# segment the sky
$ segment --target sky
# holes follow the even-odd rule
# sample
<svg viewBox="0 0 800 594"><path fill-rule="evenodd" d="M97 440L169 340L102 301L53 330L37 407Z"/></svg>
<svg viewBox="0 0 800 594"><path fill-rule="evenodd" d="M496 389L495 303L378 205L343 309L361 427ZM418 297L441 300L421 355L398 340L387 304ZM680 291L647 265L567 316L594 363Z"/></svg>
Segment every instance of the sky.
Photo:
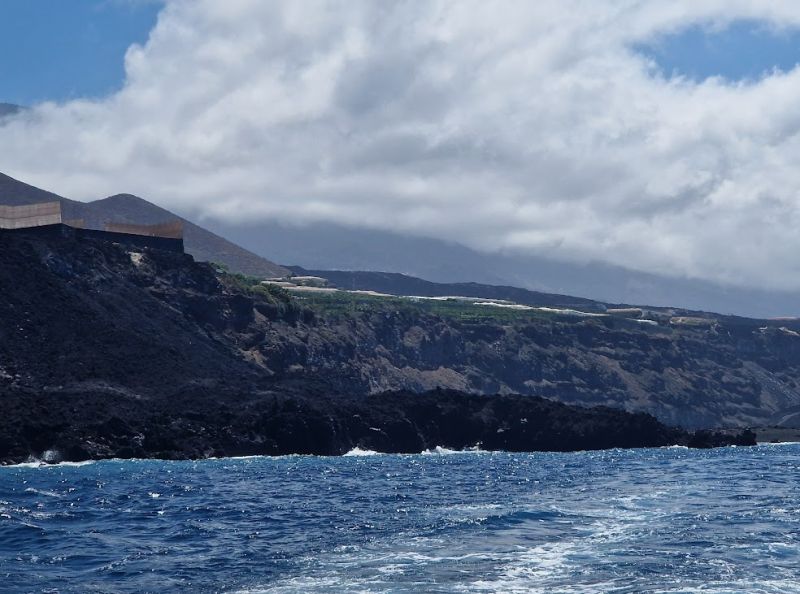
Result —
<svg viewBox="0 0 800 594"><path fill-rule="evenodd" d="M0 5L0 101L24 103L32 109L0 123L0 171L75 199L92 199L126 191L195 217L238 221L327 222L456 241L478 250L536 254L576 262L597 260L638 270L746 287L800 290L800 68L800 4L793 0L541 0L468 0L383 3L365 0L94 0L4 0Z"/></svg>
<svg viewBox="0 0 800 594"><path fill-rule="evenodd" d="M101 0L4 0L0 5L0 86L0 101L21 105L32 105L46 101L64 101L89 97L100 98L121 90L125 79L124 57L129 45L146 43L150 31L155 25L158 13L164 5L161 1Z"/></svg>

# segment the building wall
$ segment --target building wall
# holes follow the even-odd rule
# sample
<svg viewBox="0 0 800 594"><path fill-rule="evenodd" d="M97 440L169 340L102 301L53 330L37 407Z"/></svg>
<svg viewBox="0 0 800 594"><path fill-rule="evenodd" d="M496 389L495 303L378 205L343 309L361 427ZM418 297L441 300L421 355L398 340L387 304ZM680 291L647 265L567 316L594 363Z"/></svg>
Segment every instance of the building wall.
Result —
<svg viewBox="0 0 800 594"><path fill-rule="evenodd" d="M28 232L38 235L96 239L113 242L136 248L151 248L184 253L183 234L183 222L179 220L155 225L140 225L108 223L105 230L84 229L85 222L81 220L62 221L61 202L53 202L19 206L0 205L0 230Z"/></svg>
<svg viewBox="0 0 800 594"><path fill-rule="evenodd" d="M62 223L61 206L60 202L53 202L19 206L10 206L0 205L0 229L19 229L59 224Z"/></svg>
<svg viewBox="0 0 800 594"><path fill-rule="evenodd" d="M109 222L105 224L105 231L120 233L135 235L151 236L175 239L179 239L183 237L183 221L180 220L170 221L170 222L152 225L141 225L125 223L119 223Z"/></svg>

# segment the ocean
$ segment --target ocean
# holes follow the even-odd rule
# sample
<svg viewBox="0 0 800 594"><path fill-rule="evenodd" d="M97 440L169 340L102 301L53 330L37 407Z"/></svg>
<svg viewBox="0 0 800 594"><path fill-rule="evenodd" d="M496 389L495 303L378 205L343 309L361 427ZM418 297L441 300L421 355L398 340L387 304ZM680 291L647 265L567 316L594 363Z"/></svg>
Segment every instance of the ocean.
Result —
<svg viewBox="0 0 800 594"><path fill-rule="evenodd" d="M698 451L677 448L594 452L524 454L438 451L415 455L370 455L367 451L340 458L302 457L223 459L172 462L140 460L0 468L0 592L82 593L201 592L239 593L390 592L443 592L639 593L643 592L764 593L800 592L800 445L767 445Z"/></svg>

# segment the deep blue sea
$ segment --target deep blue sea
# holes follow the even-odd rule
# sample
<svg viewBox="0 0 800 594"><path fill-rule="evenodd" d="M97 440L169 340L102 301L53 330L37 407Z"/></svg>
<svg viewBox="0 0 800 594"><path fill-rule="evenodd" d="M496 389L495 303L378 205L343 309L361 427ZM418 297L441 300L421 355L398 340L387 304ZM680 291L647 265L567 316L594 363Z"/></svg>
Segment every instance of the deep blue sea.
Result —
<svg viewBox="0 0 800 594"><path fill-rule="evenodd" d="M722 592L767 593L800 592L800 445L765 446L704 451L660 449L559 454L451 453L352 456L339 458L305 457L222 459L192 462L108 461L77 465L0 467L0 592L215 592L238 593L281 592Z"/></svg>

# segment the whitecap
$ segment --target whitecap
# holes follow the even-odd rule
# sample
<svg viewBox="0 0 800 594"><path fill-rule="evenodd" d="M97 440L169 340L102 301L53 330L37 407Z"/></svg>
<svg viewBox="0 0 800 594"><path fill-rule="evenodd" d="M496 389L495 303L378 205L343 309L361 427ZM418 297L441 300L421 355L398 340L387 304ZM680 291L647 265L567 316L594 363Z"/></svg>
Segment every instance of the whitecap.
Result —
<svg viewBox="0 0 800 594"><path fill-rule="evenodd" d="M420 453L425 456L434 455L449 455L462 453L458 450L454 450L440 446L436 446L435 448L429 449Z"/></svg>
<svg viewBox="0 0 800 594"><path fill-rule="evenodd" d="M461 450L452 449L440 446L436 446L435 448L429 449L420 453L425 456L438 455L445 455L468 454L482 454L491 453L474 446Z"/></svg>
<svg viewBox="0 0 800 594"><path fill-rule="evenodd" d="M362 449L358 447L355 447L343 455L345 457L350 457L369 456L380 455L380 453L376 451L370 450Z"/></svg>
<svg viewBox="0 0 800 594"><path fill-rule="evenodd" d="M25 493L41 495L58 498L62 497L64 495L48 490L41 490L34 488L25 488Z"/></svg>
<svg viewBox="0 0 800 594"><path fill-rule="evenodd" d="M25 462L16 464L0 465L0 469L37 468L35 469L46 468L73 467L80 467L96 463L96 460L89 460L77 462L70 462L70 461L55 463L50 463L37 459L36 459Z"/></svg>
<svg viewBox="0 0 800 594"><path fill-rule="evenodd" d="M49 466L41 460L35 460L22 463L6 465L0 466L0 468L6 468L10 469L17 468L36 468Z"/></svg>

